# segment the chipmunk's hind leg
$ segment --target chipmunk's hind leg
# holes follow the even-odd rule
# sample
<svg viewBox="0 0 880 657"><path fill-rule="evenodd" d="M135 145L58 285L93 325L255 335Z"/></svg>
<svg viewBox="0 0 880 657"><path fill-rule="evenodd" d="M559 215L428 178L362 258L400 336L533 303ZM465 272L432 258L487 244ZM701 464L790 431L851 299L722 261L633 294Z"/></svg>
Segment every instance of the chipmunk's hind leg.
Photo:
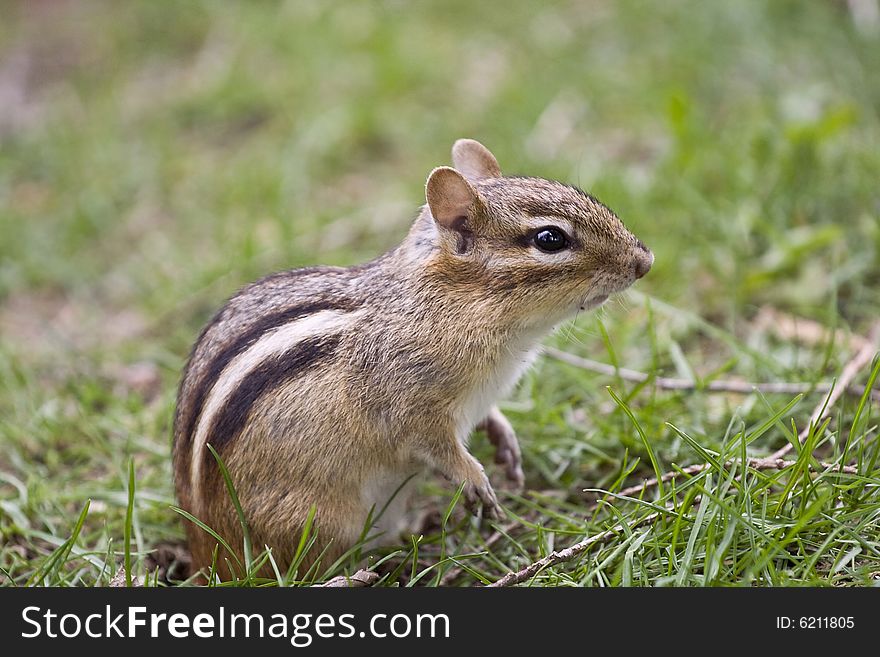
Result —
<svg viewBox="0 0 880 657"><path fill-rule="evenodd" d="M495 463L504 466L506 477L520 489L524 484L524 474L522 468L522 462L521 451L516 434L510 423L497 406L493 406L485 419L478 424L476 428L484 430L491 444L495 446Z"/></svg>
<svg viewBox="0 0 880 657"><path fill-rule="evenodd" d="M416 530L413 514L409 508L409 502L418 485L422 469L418 464L413 464L410 472L399 472L394 475L387 474L372 481L365 488L365 505L368 509L367 515L372 515L372 525L367 533L370 538L364 546L365 550L408 542L408 536Z"/></svg>

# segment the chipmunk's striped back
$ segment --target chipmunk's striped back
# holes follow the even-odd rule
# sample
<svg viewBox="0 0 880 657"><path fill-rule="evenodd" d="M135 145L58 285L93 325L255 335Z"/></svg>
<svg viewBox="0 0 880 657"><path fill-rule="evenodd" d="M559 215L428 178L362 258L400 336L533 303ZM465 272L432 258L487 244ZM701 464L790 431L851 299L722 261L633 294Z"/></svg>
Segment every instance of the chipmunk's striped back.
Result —
<svg viewBox="0 0 880 657"><path fill-rule="evenodd" d="M201 498L221 492L206 483L217 483L215 461L205 446L208 442L222 455L224 446L241 433L256 402L285 382L334 357L339 343L339 335L349 324L349 314L357 310L362 303L347 285L349 270L326 268L311 268L274 274L244 288L227 303L204 329L192 351L180 386L174 426L174 470L182 505L197 513L202 510ZM325 295L316 297L313 279L322 281ZM203 468L208 476L202 479Z"/></svg>

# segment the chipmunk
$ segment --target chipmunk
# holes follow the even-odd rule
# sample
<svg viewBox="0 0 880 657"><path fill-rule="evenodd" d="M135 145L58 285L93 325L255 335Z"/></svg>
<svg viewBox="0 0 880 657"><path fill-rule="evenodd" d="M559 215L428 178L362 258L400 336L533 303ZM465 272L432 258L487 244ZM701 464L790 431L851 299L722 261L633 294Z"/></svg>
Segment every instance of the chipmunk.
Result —
<svg viewBox="0 0 880 657"><path fill-rule="evenodd" d="M238 494L254 548L272 547L275 562L284 569L292 558L313 504L318 540L301 566L306 569L319 554L327 566L360 538L367 518L385 508L374 529L392 535L405 512L413 474L435 468L454 486L462 485L468 508L494 519L502 512L484 468L467 450L468 435L477 427L484 429L509 480L523 485L520 447L512 427L496 406L535 359L540 340L568 317L603 304L610 294L623 290L650 271L654 257L607 206L577 188L541 178L503 176L494 155L479 142L461 138L452 148L453 167L436 167L426 180L426 202L402 243L371 262L346 268L316 267L274 273L241 289L207 324L193 348L180 385L174 422L173 466L179 504L235 546L242 546L243 531L215 459L206 446L210 443L226 465ZM195 569L210 567L217 541L193 522L186 525ZM220 551L218 571L227 573L230 556Z"/></svg>

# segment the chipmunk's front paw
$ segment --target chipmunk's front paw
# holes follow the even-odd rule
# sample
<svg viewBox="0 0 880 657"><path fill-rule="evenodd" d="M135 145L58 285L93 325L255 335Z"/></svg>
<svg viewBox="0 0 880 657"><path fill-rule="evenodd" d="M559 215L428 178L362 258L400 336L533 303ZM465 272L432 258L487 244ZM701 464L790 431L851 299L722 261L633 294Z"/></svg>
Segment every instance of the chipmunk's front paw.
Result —
<svg viewBox="0 0 880 657"><path fill-rule="evenodd" d="M522 465L522 459L520 447L514 429L506 418L497 408L493 408L489 415L479 426L484 429L491 444L495 446L496 451L494 460L496 464L504 466L505 474L508 480L514 483L517 488L523 488L525 481Z"/></svg>
<svg viewBox="0 0 880 657"><path fill-rule="evenodd" d="M484 519L497 520L503 517L503 513L498 501L494 490L484 472L480 472L481 477L477 480L468 480L463 490L466 506L475 516L479 505L482 505Z"/></svg>

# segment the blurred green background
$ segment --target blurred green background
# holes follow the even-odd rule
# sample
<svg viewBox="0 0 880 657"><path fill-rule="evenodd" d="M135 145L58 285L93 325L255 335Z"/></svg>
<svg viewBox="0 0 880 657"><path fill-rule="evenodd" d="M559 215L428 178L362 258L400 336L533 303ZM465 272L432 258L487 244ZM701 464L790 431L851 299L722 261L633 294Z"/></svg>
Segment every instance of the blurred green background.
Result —
<svg viewBox="0 0 880 657"><path fill-rule="evenodd" d="M241 285L274 270L317 263L350 264L370 259L400 240L423 200L423 181L432 167L447 163L455 138L474 137L494 151L505 173L551 177L578 185L600 198L656 253L656 266L625 301L562 331L553 343L602 360L666 374L706 375L720 368L750 380L828 380L849 354L845 350L773 339L752 324L762 306L862 333L880 314L880 25L874 0L833 1L507 2L121 2L6 0L0 3L0 496L1 566L18 577L63 540L86 497L94 500L82 554L109 552L120 547L128 457L134 456L139 478L138 548L181 536L179 521L166 507L173 499L168 458L175 386L189 347L212 312ZM639 454L640 444L603 389L608 381L544 361L520 388L507 410L522 435L533 487L572 491L607 481L625 448ZM665 463L692 458L662 423L667 419L711 435L760 402L698 396L650 399L643 418ZM85 557L83 581L94 581L104 560Z"/></svg>

